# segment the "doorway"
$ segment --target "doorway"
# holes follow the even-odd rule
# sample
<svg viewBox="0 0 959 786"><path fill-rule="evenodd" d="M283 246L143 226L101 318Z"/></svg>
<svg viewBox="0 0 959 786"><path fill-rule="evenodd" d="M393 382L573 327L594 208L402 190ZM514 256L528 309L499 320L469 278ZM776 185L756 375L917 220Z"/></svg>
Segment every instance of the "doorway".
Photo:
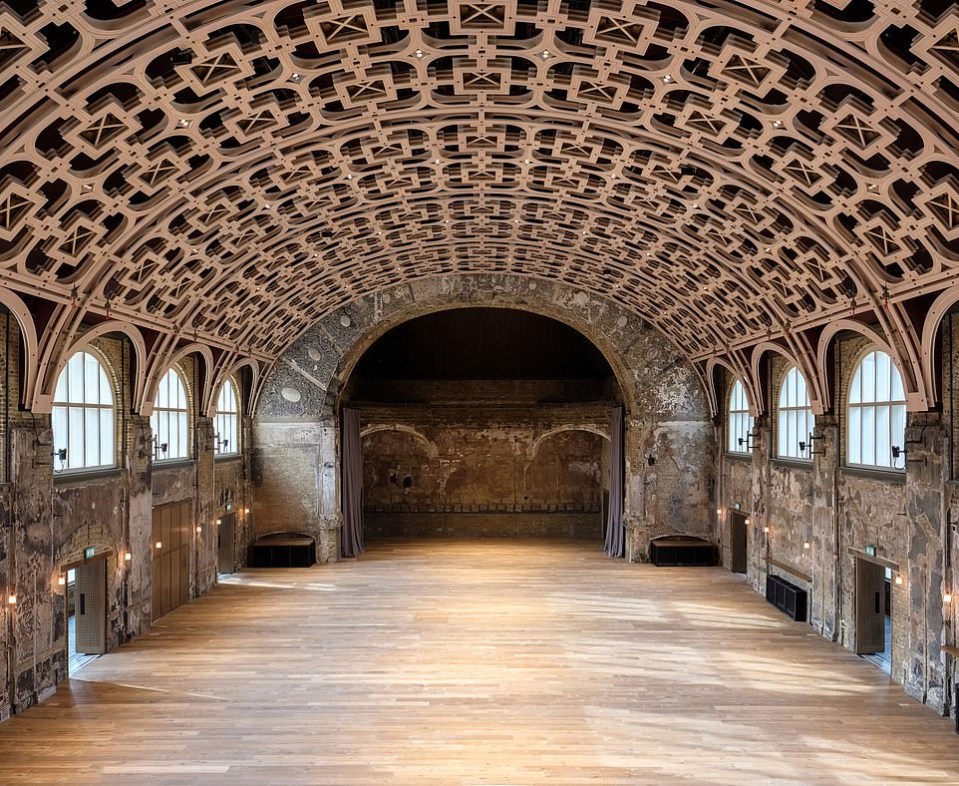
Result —
<svg viewBox="0 0 959 786"><path fill-rule="evenodd" d="M152 571L153 594L152 617L153 622L189 600L189 578L191 550L193 542L192 501L157 506L153 510L152 539L153 552Z"/></svg>
<svg viewBox="0 0 959 786"><path fill-rule="evenodd" d="M229 574L234 572L235 560L235 514L231 512L223 515L219 521L218 530L218 573L223 574Z"/></svg>
<svg viewBox="0 0 959 786"><path fill-rule="evenodd" d="M732 511L730 517L731 571L735 573L746 574L748 566L748 553L747 518L742 512Z"/></svg>
<svg viewBox="0 0 959 786"><path fill-rule="evenodd" d="M107 609L106 558L101 557L91 561L66 565L64 571L66 594L66 627L68 662L68 675L72 676L93 659L106 652L106 613Z"/></svg>
<svg viewBox="0 0 959 786"><path fill-rule="evenodd" d="M856 558L856 652L880 667L888 675L891 670L891 589L892 573L891 569L864 559Z"/></svg>

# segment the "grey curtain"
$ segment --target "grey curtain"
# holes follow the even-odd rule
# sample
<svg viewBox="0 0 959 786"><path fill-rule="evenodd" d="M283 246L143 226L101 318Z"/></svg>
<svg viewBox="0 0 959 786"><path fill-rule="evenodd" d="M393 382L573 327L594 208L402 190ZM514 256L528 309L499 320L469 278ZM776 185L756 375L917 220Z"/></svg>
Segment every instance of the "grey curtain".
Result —
<svg viewBox="0 0 959 786"><path fill-rule="evenodd" d="M610 436L611 440L610 461L610 488L604 552L607 556L619 558L624 556L623 510L624 490L624 447L623 443L624 415L622 407L614 407L611 414Z"/></svg>
<svg viewBox="0 0 959 786"><path fill-rule="evenodd" d="M363 462L359 410L345 407L342 412L341 432L342 444L341 467L341 499L343 519L342 530L342 557L357 557L364 551L363 520Z"/></svg>

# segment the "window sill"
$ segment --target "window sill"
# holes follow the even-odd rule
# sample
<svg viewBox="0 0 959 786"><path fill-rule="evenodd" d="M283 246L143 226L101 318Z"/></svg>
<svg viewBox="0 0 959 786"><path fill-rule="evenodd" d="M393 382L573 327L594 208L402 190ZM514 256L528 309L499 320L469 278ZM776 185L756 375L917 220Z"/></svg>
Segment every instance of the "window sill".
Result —
<svg viewBox="0 0 959 786"><path fill-rule="evenodd" d="M118 478L121 476L123 470L119 467L107 467L100 468L69 470L54 473L54 486L62 486L79 485L87 482Z"/></svg>
<svg viewBox="0 0 959 786"><path fill-rule="evenodd" d="M772 458L771 462L773 466L780 467L786 469L795 469L808 471L813 469L813 462L804 460L784 458Z"/></svg>
<svg viewBox="0 0 959 786"><path fill-rule="evenodd" d="M753 453L738 453L726 452L725 454L726 458L731 459L738 462L745 463L752 463L753 459Z"/></svg>
<svg viewBox="0 0 959 786"><path fill-rule="evenodd" d="M844 466L839 469L844 476L855 477L880 481L890 482L898 484L904 484L906 479L904 471L877 469L865 467Z"/></svg>
<svg viewBox="0 0 959 786"><path fill-rule="evenodd" d="M153 468L154 472L159 471L185 468L195 466L195 461L189 457L184 459L155 460L153 463Z"/></svg>
<svg viewBox="0 0 959 786"><path fill-rule="evenodd" d="M214 460L216 464L223 463L229 463L241 461L243 456L239 453L234 454L230 454L222 455L215 456Z"/></svg>

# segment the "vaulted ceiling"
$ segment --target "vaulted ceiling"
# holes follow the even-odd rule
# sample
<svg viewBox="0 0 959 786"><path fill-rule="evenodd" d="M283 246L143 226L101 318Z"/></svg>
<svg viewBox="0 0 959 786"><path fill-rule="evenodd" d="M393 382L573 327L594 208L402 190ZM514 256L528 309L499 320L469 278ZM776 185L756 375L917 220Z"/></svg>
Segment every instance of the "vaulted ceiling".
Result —
<svg viewBox="0 0 959 786"><path fill-rule="evenodd" d="M460 272L506 272L558 280L619 301L660 328L693 358L703 358L855 314L909 332L909 303L953 284L959 259L959 16L943 0L793 0L726 2L371 0L268 2L9 0L0 7L0 278L6 287L44 301L75 320L108 313L163 334L176 334L263 358L273 358L320 317L363 294L413 278Z"/></svg>

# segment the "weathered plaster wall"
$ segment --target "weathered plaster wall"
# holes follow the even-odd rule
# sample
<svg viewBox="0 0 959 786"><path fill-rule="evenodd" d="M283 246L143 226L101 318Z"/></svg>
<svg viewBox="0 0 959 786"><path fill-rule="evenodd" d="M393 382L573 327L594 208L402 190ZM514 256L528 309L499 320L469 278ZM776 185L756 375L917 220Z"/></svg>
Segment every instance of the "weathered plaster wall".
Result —
<svg viewBox="0 0 959 786"><path fill-rule="evenodd" d="M0 610L0 720L47 698L67 675L65 597L58 581L63 566L83 560L85 548L94 547L97 556L107 554L107 644L110 649L147 630L152 620L152 518L155 505L192 499L200 531L190 559L191 597L207 591L216 580L216 517L224 508L223 499L240 511L238 562L243 564L249 539L249 516L242 512L249 506L248 467L246 455L214 469L211 419L198 416L193 395L198 384L196 369L190 357L181 364L191 395L195 441L191 461L174 464L154 464L149 418L130 413L134 355L125 338L103 337L93 342L93 349L105 360L115 383L116 419L116 467L102 471L61 473L54 458L50 417L21 411L16 400L21 360L16 322L11 320L2 358L4 364L0 429L6 437L0 454L4 483L0 488L0 587L4 598ZM8 327L5 314L0 314L0 329L5 337ZM11 593L17 596L16 606L5 602Z"/></svg>
<svg viewBox="0 0 959 786"><path fill-rule="evenodd" d="M608 450L609 405L530 405L460 404L394 407L366 405L361 408L363 428L365 524L370 535L428 534L477 534L481 531L485 536L549 536L600 537L604 487L609 479L601 474L604 450ZM445 393L443 383L434 383L433 398L439 400ZM479 530L476 514L482 514L482 526Z"/></svg>
<svg viewBox="0 0 959 786"><path fill-rule="evenodd" d="M748 579L758 591L763 591L767 572L780 574L809 591L810 623L815 630L851 649L856 650L855 593L856 559L866 556L867 545L883 563L897 566L903 584L892 583L891 614L892 625L891 676L910 694L940 712L947 712L952 702L948 662L940 647L955 637L943 616L954 612L942 602L948 561L946 507L952 502L947 490L951 434L949 413L909 413L906 437L909 459L903 472L872 472L845 466L846 392L859 357L868 349L868 341L858 336L837 341L834 366L835 413L816 417L816 454L808 464L774 459L775 429L767 415L755 419L756 448L745 460L719 450L719 500L724 564L730 565L728 513L738 501L750 519ZM770 400L776 401L776 378L787 367L779 357L769 364L767 355ZM725 433L718 443L725 446Z"/></svg>
<svg viewBox="0 0 959 786"><path fill-rule="evenodd" d="M639 318L607 301L558 282L532 281L523 277L484 274L450 276L395 286L358 300L315 325L279 361L262 389L255 418L253 456L254 514L258 532L294 530L316 535L323 559L335 559L338 553L339 527L337 420L335 412L339 393L360 355L381 335L395 325L419 315L447 308L470 306L521 308L564 321L582 332L605 354L618 378L627 413L625 514L630 558L643 558L651 535L674 531L710 533L713 520L710 501L713 467L709 459L713 437L705 395L696 372L682 360L664 337L645 326ZM659 455L655 472L648 472L646 455Z"/></svg>

